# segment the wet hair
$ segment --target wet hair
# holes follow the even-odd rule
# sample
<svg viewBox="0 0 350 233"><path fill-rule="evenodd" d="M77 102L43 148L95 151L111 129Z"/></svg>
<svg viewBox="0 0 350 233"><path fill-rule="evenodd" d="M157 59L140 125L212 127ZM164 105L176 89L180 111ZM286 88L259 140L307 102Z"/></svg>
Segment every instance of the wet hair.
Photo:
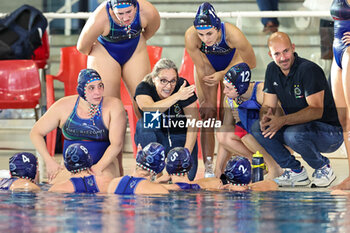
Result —
<svg viewBox="0 0 350 233"><path fill-rule="evenodd" d="M233 184L242 185L247 185L251 180L251 165L248 159L244 157L240 156L235 156L228 161L225 169L224 174L228 182Z"/></svg>
<svg viewBox="0 0 350 233"><path fill-rule="evenodd" d="M160 144L155 142L151 142L145 147L142 150L138 151L136 159L136 165L141 168L154 174L158 174L159 173L164 169L165 165L165 151L164 147Z"/></svg>
<svg viewBox="0 0 350 233"><path fill-rule="evenodd" d="M217 29L215 30L220 30L221 26L221 21L219 17L217 16L214 8L210 3L206 2L203 2L199 7L193 23L196 29L199 30L203 30L208 29L213 27Z"/></svg>
<svg viewBox="0 0 350 233"><path fill-rule="evenodd" d="M31 153L27 152L23 152L13 155L9 160L9 167L10 173L12 177L17 177L31 180L32 182L35 178L36 174L38 165L36 156Z"/></svg>
<svg viewBox="0 0 350 233"><path fill-rule="evenodd" d="M151 85L154 86L153 80L152 80L153 78L158 76L161 71L165 69L171 69L175 70L177 78L178 78L178 70L174 62L171 60L167 58L161 58L155 65L153 68L152 72L147 75L144 77L143 81L146 82Z"/></svg>
<svg viewBox="0 0 350 233"><path fill-rule="evenodd" d="M113 9L114 8L124 8L128 7L132 5L136 7L137 5L137 0L109 0L111 8Z"/></svg>
<svg viewBox="0 0 350 233"><path fill-rule="evenodd" d="M93 69L82 69L79 74L78 76L78 80L77 91L80 97L82 97L85 101L86 99L86 85L94 81L101 80L101 78L97 71Z"/></svg>
<svg viewBox="0 0 350 233"><path fill-rule="evenodd" d="M183 175L187 174L190 170L192 166L193 161L192 160L191 155L188 149L183 147L175 147L168 152L166 166L166 170L170 176L171 175L175 174L176 175Z"/></svg>
<svg viewBox="0 0 350 233"><path fill-rule="evenodd" d="M72 173L76 173L81 171L86 170L92 166L93 164L92 158L88 151L86 147L79 143L75 143L68 146L65 152L64 159L64 164L68 171Z"/></svg>
<svg viewBox="0 0 350 233"><path fill-rule="evenodd" d="M239 95L243 95L247 90L249 86L251 78L251 71L249 67L246 63L240 63L231 67L224 77L224 80L233 85Z"/></svg>

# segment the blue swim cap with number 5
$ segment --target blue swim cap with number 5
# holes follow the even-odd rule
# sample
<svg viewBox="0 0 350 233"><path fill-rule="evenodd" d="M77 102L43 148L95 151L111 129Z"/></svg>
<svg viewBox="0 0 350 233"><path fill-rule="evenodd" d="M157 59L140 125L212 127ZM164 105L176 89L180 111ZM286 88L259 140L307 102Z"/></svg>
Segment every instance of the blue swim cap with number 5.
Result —
<svg viewBox="0 0 350 233"><path fill-rule="evenodd" d="M167 171L169 175L175 174L179 175L183 175L189 172L192 166L192 160L191 155L188 149L183 147L175 147L168 152L166 166L166 171Z"/></svg>

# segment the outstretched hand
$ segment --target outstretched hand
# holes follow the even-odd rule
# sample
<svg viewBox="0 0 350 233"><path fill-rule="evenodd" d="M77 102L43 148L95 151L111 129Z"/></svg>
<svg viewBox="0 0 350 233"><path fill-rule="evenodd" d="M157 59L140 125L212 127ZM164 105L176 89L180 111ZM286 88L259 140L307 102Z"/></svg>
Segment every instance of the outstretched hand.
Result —
<svg viewBox="0 0 350 233"><path fill-rule="evenodd" d="M179 100L186 100L192 96L193 96L195 91L195 87L196 86L192 85L186 87L187 82L185 80L184 82L181 86L178 92L177 91L179 98Z"/></svg>

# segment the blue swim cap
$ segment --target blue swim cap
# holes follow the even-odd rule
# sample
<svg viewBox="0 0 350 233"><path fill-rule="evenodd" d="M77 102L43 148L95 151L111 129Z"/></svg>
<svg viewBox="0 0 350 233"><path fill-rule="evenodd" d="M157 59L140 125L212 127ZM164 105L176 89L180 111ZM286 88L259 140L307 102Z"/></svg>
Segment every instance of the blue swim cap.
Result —
<svg viewBox="0 0 350 233"><path fill-rule="evenodd" d="M221 28L221 22L220 18L216 15L214 7L209 3L208 2L204 2L199 6L195 19L193 23L196 29L199 30L203 30L208 29L214 27L218 30Z"/></svg>
<svg viewBox="0 0 350 233"><path fill-rule="evenodd" d="M240 95L244 94L247 90L249 86L251 78L251 71L249 67L246 63L240 63L231 67L229 71L225 74L224 79L226 81L234 86L238 94Z"/></svg>
<svg viewBox="0 0 350 233"><path fill-rule="evenodd" d="M227 163L224 173L224 174L229 182L233 184L243 184L245 185L251 182L251 165L248 159L244 157L240 156L234 156L236 157L230 159Z"/></svg>
<svg viewBox="0 0 350 233"><path fill-rule="evenodd" d="M94 81L101 80L101 78L97 71L93 69L84 69L82 70L81 70L78 76L78 80L77 91L80 97L82 97L85 101L86 99L86 93L85 91L86 85Z"/></svg>
<svg viewBox="0 0 350 233"><path fill-rule="evenodd" d="M77 143L76 143L69 145L67 149L64 156L64 164L68 171L75 173L90 168L93 164L92 158L90 154L89 153L87 148L81 144Z"/></svg>
<svg viewBox="0 0 350 233"><path fill-rule="evenodd" d="M110 4L112 8L124 8L132 6L132 5L136 7L137 3L137 0L110 0Z"/></svg>
<svg viewBox="0 0 350 233"><path fill-rule="evenodd" d="M35 178L37 170L37 160L36 156L31 153L27 152L21 152L23 153L18 153L12 156L9 160L9 168L10 172L13 177L25 178L33 181Z"/></svg>
<svg viewBox="0 0 350 233"><path fill-rule="evenodd" d="M154 142L148 144L145 148L137 153L136 161L137 166L141 167L142 168L155 174L161 173L165 166L165 150L164 148L161 144Z"/></svg>
<svg viewBox="0 0 350 233"><path fill-rule="evenodd" d="M174 174L179 175L183 175L187 173L188 173L192 166L193 161L192 160L191 155L188 149L183 147L175 147L169 151L167 157L166 170L170 176L171 175Z"/></svg>

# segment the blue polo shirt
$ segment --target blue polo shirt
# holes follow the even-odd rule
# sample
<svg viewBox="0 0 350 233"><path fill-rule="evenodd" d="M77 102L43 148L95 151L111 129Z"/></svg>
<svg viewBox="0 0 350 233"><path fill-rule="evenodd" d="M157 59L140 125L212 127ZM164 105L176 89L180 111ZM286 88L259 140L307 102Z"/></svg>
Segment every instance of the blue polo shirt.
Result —
<svg viewBox="0 0 350 233"><path fill-rule="evenodd" d="M322 118L317 120L335 126L340 126L336 109L332 94L329 87L324 73L321 67L314 63L306 59L300 57L294 52L295 59L288 75L286 77L279 67L273 61L268 65L265 76L264 92L272 94L276 94L280 101L285 114L289 114L297 112L307 107L308 106L306 98L308 96L324 90L324 109Z"/></svg>

